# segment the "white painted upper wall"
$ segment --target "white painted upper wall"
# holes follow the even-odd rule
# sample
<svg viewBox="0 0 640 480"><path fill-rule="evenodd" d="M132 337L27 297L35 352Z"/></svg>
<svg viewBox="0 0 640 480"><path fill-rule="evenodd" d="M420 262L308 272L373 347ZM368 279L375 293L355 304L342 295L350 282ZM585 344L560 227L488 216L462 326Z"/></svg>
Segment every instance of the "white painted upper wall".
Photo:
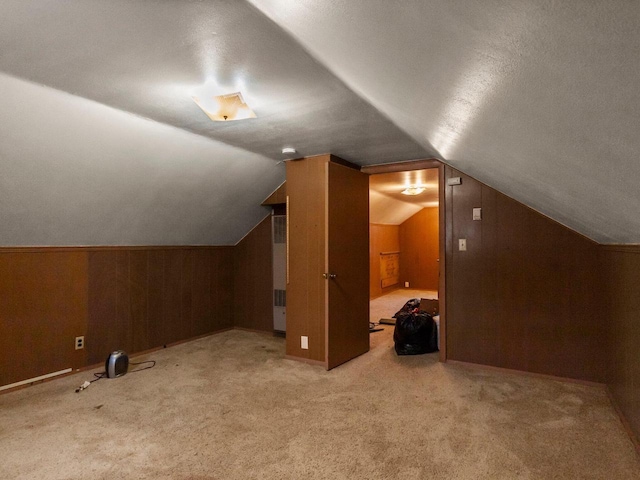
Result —
<svg viewBox="0 0 640 480"><path fill-rule="evenodd" d="M105 106L89 100L0 74L0 245L228 245L236 243L270 211L260 203L285 179L284 166L271 159Z"/></svg>

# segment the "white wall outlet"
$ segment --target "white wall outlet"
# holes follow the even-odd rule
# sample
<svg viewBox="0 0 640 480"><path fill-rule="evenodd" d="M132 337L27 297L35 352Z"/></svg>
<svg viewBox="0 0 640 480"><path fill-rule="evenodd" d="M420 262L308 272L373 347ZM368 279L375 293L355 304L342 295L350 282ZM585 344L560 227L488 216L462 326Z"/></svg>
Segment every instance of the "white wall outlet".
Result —
<svg viewBox="0 0 640 480"><path fill-rule="evenodd" d="M409 282L405 282L404 284L405 288L409 288L409 284L410 286Z"/></svg>
<svg viewBox="0 0 640 480"><path fill-rule="evenodd" d="M467 250L467 246L466 239L459 239L459 251L465 251Z"/></svg>
<svg viewBox="0 0 640 480"><path fill-rule="evenodd" d="M447 185L450 186L461 185L461 177L451 177L447 179Z"/></svg>
<svg viewBox="0 0 640 480"><path fill-rule="evenodd" d="M308 336L301 336L301 349L308 349Z"/></svg>
<svg viewBox="0 0 640 480"><path fill-rule="evenodd" d="M473 208L473 220L481 220L482 216L481 211L483 210L480 208Z"/></svg>
<svg viewBox="0 0 640 480"><path fill-rule="evenodd" d="M84 347L84 336L77 336L79 337L75 337L75 350L83 349Z"/></svg>

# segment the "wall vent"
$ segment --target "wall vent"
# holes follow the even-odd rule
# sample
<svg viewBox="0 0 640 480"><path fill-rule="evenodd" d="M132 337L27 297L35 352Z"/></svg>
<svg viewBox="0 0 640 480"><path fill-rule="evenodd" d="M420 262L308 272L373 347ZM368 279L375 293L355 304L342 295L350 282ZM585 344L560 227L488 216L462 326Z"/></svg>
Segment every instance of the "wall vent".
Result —
<svg viewBox="0 0 640 480"><path fill-rule="evenodd" d="M274 306L277 307L286 307L286 290L275 289L274 292Z"/></svg>
<svg viewBox="0 0 640 480"><path fill-rule="evenodd" d="M273 264L273 283L272 287L274 292L273 301L273 313L274 331L279 332L286 332L286 306L287 270L287 217L283 215L272 215L272 236L273 242L272 246Z"/></svg>
<svg viewBox="0 0 640 480"><path fill-rule="evenodd" d="M274 244L282 244L286 243L286 216L274 216L273 220Z"/></svg>

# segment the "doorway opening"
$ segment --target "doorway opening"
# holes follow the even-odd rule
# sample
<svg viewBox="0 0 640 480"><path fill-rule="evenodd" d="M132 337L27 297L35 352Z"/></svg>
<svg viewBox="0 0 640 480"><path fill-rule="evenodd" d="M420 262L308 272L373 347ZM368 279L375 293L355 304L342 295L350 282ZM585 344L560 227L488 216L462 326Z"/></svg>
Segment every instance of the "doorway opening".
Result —
<svg viewBox="0 0 640 480"><path fill-rule="evenodd" d="M439 361L446 361L446 349L444 321L444 199L442 184L443 165L433 159L406 163L362 168L369 174L370 220L369 254L370 258L370 320L374 329L383 329L386 333L371 333L371 347L375 347L381 338L386 338L393 334L394 315L410 301L422 302L420 308L433 316L439 333Z"/></svg>

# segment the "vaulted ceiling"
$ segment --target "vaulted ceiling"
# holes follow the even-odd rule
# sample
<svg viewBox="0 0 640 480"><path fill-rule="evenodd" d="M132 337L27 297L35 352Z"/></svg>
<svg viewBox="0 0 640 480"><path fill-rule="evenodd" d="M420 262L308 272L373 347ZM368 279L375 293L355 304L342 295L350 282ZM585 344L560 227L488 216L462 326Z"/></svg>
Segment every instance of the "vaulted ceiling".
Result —
<svg viewBox="0 0 640 480"><path fill-rule="evenodd" d="M432 168L431 169L386 173L371 175L369 179L369 207L370 214L369 219L370 223L378 224L399 225L424 208L439 207L438 169ZM418 188L413 194L405 193L412 187Z"/></svg>
<svg viewBox="0 0 640 480"><path fill-rule="evenodd" d="M236 244L268 211L259 205L284 179L282 147L293 146L301 157L329 152L363 166L434 156L597 241L605 243L640 243L640 135L640 60L640 3L618 0L603 2L535 0L511 2L443 0L392 2L377 0L153 0L2 0L0 12L0 245ZM191 99L206 84L217 94L240 91L258 118L231 122L212 122Z"/></svg>

